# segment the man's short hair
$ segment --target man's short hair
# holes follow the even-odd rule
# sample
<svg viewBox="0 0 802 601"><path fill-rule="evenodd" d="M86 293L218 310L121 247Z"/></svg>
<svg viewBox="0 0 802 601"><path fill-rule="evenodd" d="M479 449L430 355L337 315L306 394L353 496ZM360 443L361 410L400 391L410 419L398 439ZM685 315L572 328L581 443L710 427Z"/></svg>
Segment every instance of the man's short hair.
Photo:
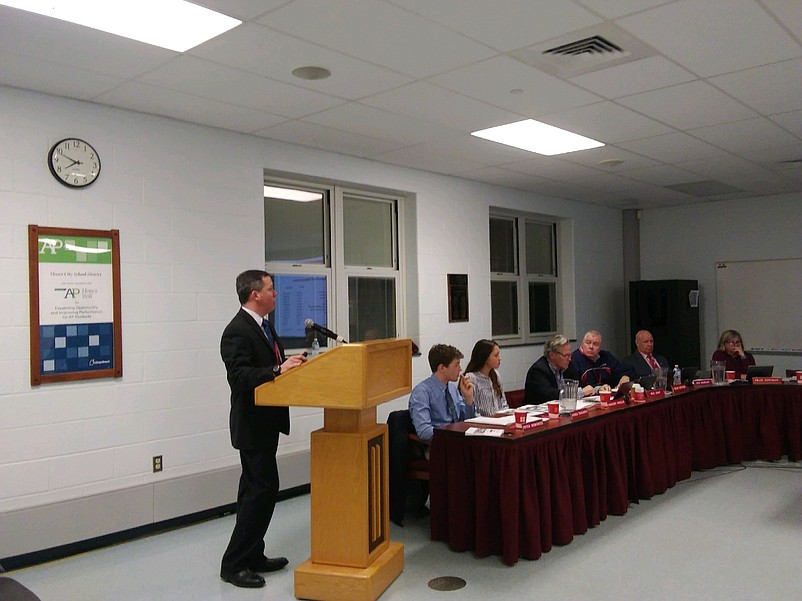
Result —
<svg viewBox="0 0 802 601"><path fill-rule="evenodd" d="M544 344L544 356L547 357L552 352L559 352L559 349L569 342L569 341L564 335L558 334L553 336L546 340Z"/></svg>
<svg viewBox="0 0 802 601"><path fill-rule="evenodd" d="M268 272L261 270L248 270L238 275L236 281L236 290L240 304L243 305L250 299L251 292L261 290L265 284L263 278L266 276L273 277Z"/></svg>
<svg viewBox="0 0 802 601"><path fill-rule="evenodd" d="M461 359L465 356L456 347L444 344L436 344L429 349L428 358L429 363L432 373L436 372L439 365L449 366L454 359L457 358Z"/></svg>

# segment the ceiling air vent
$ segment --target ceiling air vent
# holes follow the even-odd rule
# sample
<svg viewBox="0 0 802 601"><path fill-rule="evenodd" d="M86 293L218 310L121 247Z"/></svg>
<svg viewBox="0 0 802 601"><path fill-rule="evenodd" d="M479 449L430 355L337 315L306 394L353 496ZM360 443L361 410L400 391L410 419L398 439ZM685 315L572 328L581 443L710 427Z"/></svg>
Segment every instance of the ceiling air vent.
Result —
<svg viewBox="0 0 802 601"><path fill-rule="evenodd" d="M608 54L623 53L623 49L614 43L609 41L603 37L597 35L565 44L543 51L544 54L566 56L586 54Z"/></svg>
<svg viewBox="0 0 802 601"><path fill-rule="evenodd" d="M613 23L606 23L573 32L530 46L512 51L509 56L539 70L561 78L567 78L611 67L616 65L649 57L656 54L655 50Z"/></svg>

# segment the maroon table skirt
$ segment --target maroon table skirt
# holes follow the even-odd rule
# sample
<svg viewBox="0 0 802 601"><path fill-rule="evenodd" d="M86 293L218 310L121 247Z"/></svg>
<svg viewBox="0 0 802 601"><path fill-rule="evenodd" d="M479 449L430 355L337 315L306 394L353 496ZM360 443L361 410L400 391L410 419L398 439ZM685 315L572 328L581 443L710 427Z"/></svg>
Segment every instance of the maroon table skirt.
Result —
<svg viewBox="0 0 802 601"><path fill-rule="evenodd" d="M515 440L465 436L456 426L436 430L430 453L430 501L431 539L445 541L453 551L473 550L477 556L498 555L511 566L520 558L537 559L554 544L563 545L611 515L623 515L630 503L659 494L691 475L691 471L752 460L777 460L786 454L791 461L802 460L802 385L706 388L658 401L635 405Z"/></svg>

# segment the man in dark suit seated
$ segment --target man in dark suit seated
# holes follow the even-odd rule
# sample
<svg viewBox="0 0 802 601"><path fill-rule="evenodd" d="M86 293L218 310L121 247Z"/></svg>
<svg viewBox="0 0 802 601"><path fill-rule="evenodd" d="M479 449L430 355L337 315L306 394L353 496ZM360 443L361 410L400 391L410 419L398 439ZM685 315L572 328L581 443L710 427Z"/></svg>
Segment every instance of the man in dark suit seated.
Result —
<svg viewBox="0 0 802 601"><path fill-rule="evenodd" d="M525 382L525 404L539 404L549 401L559 399L559 392L563 387L563 383L565 379L579 380L579 375L570 364L571 356L571 344L565 336L558 334L550 338L545 342L543 355L529 368ZM588 386L583 389L583 394L592 394L593 386Z"/></svg>
<svg viewBox="0 0 802 601"><path fill-rule="evenodd" d="M572 353L571 364L579 375L580 386L593 386L595 392L607 390L629 381L633 373L629 367L620 362L608 351L602 349L602 337L599 331L591 330L584 334L580 347Z"/></svg>
<svg viewBox="0 0 802 601"><path fill-rule="evenodd" d="M649 331L643 330L639 330L635 337L636 352L622 359L621 363L628 366L634 373L634 377L638 378L652 375L654 369L661 367L668 368L669 364L666 358L660 355L653 354L654 344L654 340L652 335Z"/></svg>

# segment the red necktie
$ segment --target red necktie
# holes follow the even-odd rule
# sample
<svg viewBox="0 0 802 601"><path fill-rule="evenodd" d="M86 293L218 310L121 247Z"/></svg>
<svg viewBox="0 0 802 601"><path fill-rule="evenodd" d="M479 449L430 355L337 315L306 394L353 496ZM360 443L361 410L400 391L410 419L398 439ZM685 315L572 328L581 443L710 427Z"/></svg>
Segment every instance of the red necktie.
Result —
<svg viewBox="0 0 802 601"><path fill-rule="evenodd" d="M659 365L651 354L647 354L647 361L651 367L653 369L657 369L660 367Z"/></svg>

